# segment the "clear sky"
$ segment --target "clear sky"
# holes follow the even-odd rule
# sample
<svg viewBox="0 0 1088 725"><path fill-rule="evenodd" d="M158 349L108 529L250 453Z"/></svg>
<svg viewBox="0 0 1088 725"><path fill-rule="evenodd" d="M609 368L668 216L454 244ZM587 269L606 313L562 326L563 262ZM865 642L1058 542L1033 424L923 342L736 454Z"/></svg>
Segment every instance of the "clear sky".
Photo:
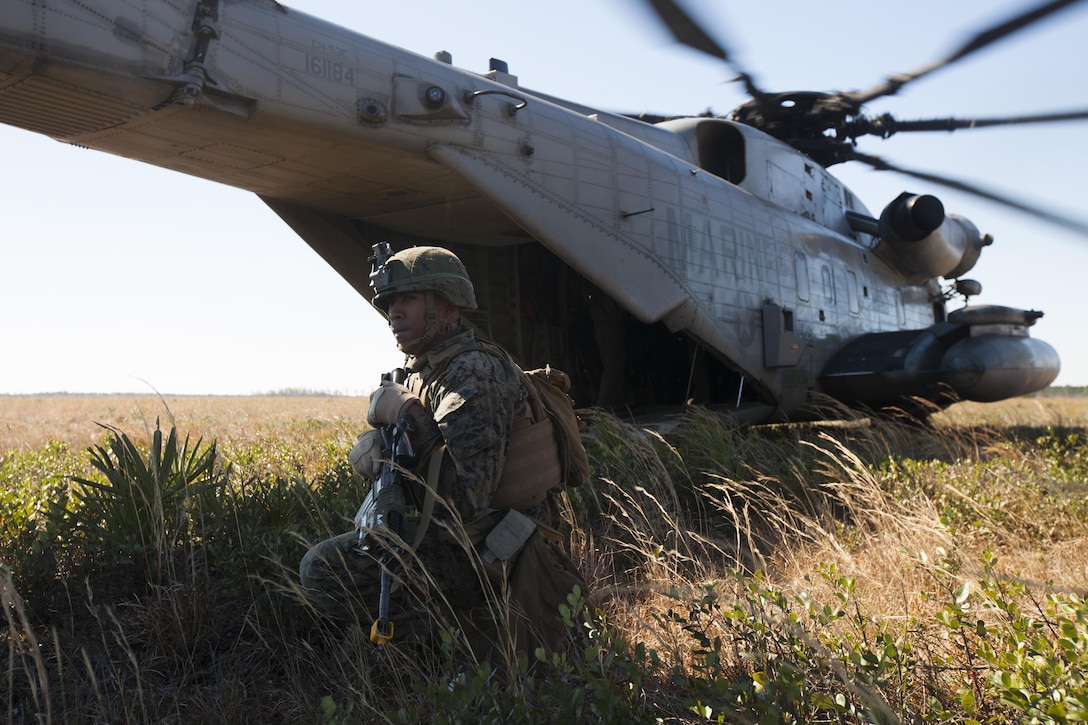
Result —
<svg viewBox="0 0 1088 725"><path fill-rule="evenodd" d="M0 126L0 315L0 393L68 392L159 392L177 394L245 394L290 388L357 394L373 389L381 372L401 361L379 315L254 195ZM523 86L614 111L696 114L709 108L723 114L745 99L729 68L673 43L638 2L553 0L545 4L423 0L404 3L295 0L289 6L422 54L450 50L457 66L484 72L490 56L504 59ZM686 6L713 31L766 90L831 90L868 88L891 74L914 70L953 51L972 33L1026 6L1020 0L918 0L908 5L857 0L746 2L690 0ZM1032 332L1056 347L1064 363L1057 384L1088 385L1088 338L1085 334L1088 240L972 197L849 163L834 170L874 212L904 190L938 195L950 212L964 215L997 239L970 275L984 285L978 303L1040 309L1046 314ZM1081 5L870 105L870 113L890 112L899 119L1002 116L1088 108L1088 4ZM1088 220L1088 122L865 138L859 148L907 167L960 178Z"/></svg>

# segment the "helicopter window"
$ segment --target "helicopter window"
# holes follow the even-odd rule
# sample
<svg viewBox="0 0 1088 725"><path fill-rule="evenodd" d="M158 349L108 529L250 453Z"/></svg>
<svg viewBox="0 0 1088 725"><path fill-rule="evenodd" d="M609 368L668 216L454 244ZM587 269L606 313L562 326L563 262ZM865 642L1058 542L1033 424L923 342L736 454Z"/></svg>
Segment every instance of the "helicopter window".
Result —
<svg viewBox="0 0 1088 725"><path fill-rule="evenodd" d="M824 297L831 302L834 303L835 299L833 277L830 268L826 265L822 265L821 270Z"/></svg>
<svg viewBox="0 0 1088 725"><path fill-rule="evenodd" d="M853 271L847 270L847 294L850 312L855 313L859 313L859 302L857 289L858 287L857 276Z"/></svg>
<svg viewBox="0 0 1088 725"><path fill-rule="evenodd" d="M810 300L810 286L809 281L807 259L803 253L795 253L794 262L794 268L796 280L797 297L804 302Z"/></svg>

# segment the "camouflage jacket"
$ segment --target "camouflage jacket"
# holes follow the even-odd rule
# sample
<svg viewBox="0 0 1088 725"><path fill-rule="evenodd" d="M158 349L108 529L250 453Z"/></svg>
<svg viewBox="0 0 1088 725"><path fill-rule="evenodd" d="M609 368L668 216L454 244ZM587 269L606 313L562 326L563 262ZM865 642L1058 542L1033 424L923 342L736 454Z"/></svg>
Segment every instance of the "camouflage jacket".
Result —
<svg viewBox="0 0 1088 725"><path fill-rule="evenodd" d="M413 438L419 457L417 476L425 477L429 455L444 443L446 450L437 488L438 495L455 509L465 524L475 521L484 513L497 487L505 464L508 442L513 429L531 423L527 392L513 363L499 347L490 352L481 349L488 343L477 342L472 330L465 328L421 355L409 357L406 367L408 374L405 384L418 396L429 413L416 416ZM413 496L420 502L422 495L417 486ZM436 506L435 517L443 515Z"/></svg>

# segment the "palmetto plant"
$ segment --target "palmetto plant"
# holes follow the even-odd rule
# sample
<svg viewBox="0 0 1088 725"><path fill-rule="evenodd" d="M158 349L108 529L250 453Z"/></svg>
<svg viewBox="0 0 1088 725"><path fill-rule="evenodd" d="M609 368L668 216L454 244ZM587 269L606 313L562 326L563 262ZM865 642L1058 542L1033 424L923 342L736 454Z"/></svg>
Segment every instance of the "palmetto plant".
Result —
<svg viewBox="0 0 1088 725"><path fill-rule="evenodd" d="M227 485L229 470L219 465L215 442L203 447L200 440L190 446L188 435L180 445L175 427L165 437L157 422L146 456L126 434L111 426L102 426L110 432L106 443L89 449L92 466L100 472L104 480L73 477L76 503L71 512L74 523L89 541L100 546L104 555L114 554L146 567L147 574L153 578L159 573L166 552L177 545L188 542L195 535L201 514L215 515L223 505L220 491Z"/></svg>

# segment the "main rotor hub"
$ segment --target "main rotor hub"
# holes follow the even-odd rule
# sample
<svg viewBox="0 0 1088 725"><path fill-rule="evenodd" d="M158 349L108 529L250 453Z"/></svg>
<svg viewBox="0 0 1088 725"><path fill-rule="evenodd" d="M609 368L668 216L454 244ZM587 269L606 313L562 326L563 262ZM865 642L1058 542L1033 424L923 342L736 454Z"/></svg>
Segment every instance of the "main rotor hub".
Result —
<svg viewBox="0 0 1088 725"><path fill-rule="evenodd" d="M851 149L855 120L861 109L840 94L805 91L761 94L735 108L729 116L730 120L751 126L798 149L825 167L847 160L849 156L845 152Z"/></svg>

